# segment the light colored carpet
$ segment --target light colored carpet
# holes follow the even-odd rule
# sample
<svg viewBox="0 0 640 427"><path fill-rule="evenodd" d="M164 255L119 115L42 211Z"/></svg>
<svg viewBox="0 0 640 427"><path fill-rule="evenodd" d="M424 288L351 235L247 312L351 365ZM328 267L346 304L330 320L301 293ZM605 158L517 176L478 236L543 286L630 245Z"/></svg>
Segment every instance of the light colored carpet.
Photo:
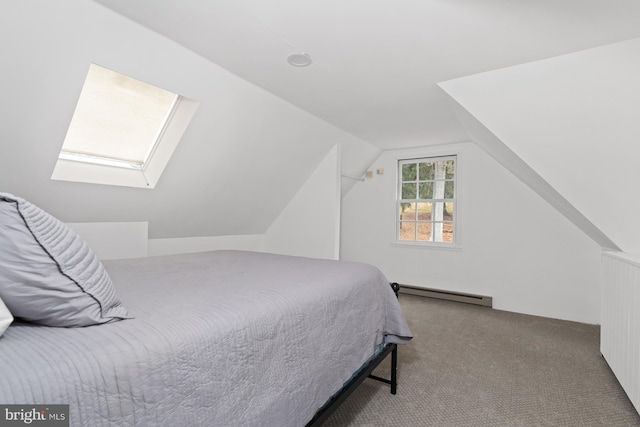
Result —
<svg viewBox="0 0 640 427"><path fill-rule="evenodd" d="M599 327L595 326L499 311L489 308L400 294L400 300L415 337L410 344L399 348L399 383L397 396L390 395L387 385L368 379L356 390L326 422L324 426L485 426L489 427L506 426L640 426L640 418L599 352ZM385 360L374 373L387 377L389 362Z"/></svg>

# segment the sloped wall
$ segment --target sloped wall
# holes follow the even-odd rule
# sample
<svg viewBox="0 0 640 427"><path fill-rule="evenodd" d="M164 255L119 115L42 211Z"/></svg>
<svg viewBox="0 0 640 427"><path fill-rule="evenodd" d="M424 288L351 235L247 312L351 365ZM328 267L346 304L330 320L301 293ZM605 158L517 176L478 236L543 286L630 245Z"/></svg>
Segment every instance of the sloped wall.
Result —
<svg viewBox="0 0 640 427"><path fill-rule="evenodd" d="M366 262L378 266L389 280L416 286L493 296L494 308L523 313L595 324L599 323L600 284L599 279L601 249L597 244L544 200L475 144L470 142L403 150L385 151L372 165L373 169L384 168L385 173L357 184L342 202L341 259ZM459 249L439 249L394 244L397 159L449 154L458 153L457 183L458 193Z"/></svg>
<svg viewBox="0 0 640 427"><path fill-rule="evenodd" d="M147 239L148 224L144 222L132 223L81 223L67 224L86 240L100 259L112 259L176 254L228 249L277 253L320 258L339 259L339 247L341 188L340 167L340 151L338 146L334 146L264 234Z"/></svg>
<svg viewBox="0 0 640 427"><path fill-rule="evenodd" d="M137 222L133 223L72 223L66 224L87 242L94 254L101 260L146 257L148 254L148 224L145 222Z"/></svg>
<svg viewBox="0 0 640 427"><path fill-rule="evenodd" d="M339 252L341 187L339 150L337 146L332 148L323 161L314 172L268 229L265 235L265 250L271 252L292 255L331 259L339 259Z"/></svg>
<svg viewBox="0 0 640 427"><path fill-rule="evenodd" d="M344 153L345 173L356 174L362 172L379 152L377 148L338 129L232 74L175 43L91 1L3 1L0 17L0 52L3 64L0 74L3 83L3 101L0 105L0 190L16 194L35 203L66 222L148 222L150 239L263 234L320 163L330 148L337 144ZM92 62L175 92L200 102L200 106L167 168L154 190L52 181L50 177L89 66ZM232 40L213 40L212 43L232 43Z"/></svg>
<svg viewBox="0 0 640 427"><path fill-rule="evenodd" d="M580 220L570 218L603 247L612 248L600 237L605 236L613 243L613 248L632 253L640 253L640 223L637 219L640 205L637 189L640 178L638 136L640 132L638 109L640 102L640 38L593 49L444 82L439 84L454 100L536 173L598 230L588 230ZM564 207L551 201L562 212ZM496 151L488 147L489 152L495 155Z"/></svg>

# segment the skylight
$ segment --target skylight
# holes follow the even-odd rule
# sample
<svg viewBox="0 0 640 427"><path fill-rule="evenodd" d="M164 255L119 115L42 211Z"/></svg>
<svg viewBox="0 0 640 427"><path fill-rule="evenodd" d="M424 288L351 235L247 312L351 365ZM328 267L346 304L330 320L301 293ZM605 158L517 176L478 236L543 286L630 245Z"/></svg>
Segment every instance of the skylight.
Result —
<svg viewBox="0 0 640 427"><path fill-rule="evenodd" d="M171 92L97 65L91 64L52 177L56 179L140 187L153 187L168 160L197 107L197 103ZM165 160L156 176L149 173L149 166L156 161L159 150L165 153L159 156ZM116 172L113 167L137 171L135 178L123 179L114 175L128 175L125 171Z"/></svg>

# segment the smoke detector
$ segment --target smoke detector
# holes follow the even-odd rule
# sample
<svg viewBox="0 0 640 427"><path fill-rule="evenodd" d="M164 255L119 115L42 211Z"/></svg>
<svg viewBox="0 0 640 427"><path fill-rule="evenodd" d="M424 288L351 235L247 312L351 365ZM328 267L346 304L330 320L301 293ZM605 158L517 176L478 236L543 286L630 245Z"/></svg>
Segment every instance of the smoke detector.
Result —
<svg viewBox="0 0 640 427"><path fill-rule="evenodd" d="M309 66L312 62L311 57L306 53L293 53L287 57L287 62L291 65L297 67L304 67Z"/></svg>

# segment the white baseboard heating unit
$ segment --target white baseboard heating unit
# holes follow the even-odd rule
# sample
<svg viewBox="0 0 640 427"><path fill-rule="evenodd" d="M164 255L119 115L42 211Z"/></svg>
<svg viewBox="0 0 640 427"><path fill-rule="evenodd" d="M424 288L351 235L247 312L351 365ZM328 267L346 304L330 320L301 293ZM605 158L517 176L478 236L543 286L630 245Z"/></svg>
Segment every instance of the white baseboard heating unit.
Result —
<svg viewBox="0 0 640 427"><path fill-rule="evenodd" d="M399 293L421 296L425 297L441 299L478 305L492 307L492 297L465 293L418 287L404 284L399 284L400 288Z"/></svg>
<svg viewBox="0 0 640 427"><path fill-rule="evenodd" d="M602 262L601 333L600 351L636 409L640 413L640 259L630 257L622 253L603 253Z"/></svg>

